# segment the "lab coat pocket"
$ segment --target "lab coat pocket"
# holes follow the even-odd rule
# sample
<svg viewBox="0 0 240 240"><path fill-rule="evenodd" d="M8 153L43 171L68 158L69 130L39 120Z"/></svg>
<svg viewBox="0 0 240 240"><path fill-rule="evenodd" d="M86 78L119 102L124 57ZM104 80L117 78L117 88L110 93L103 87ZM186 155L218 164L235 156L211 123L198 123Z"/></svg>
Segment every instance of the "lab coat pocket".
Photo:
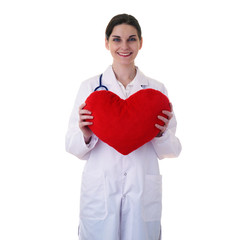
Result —
<svg viewBox="0 0 240 240"><path fill-rule="evenodd" d="M160 175L146 175L145 178L144 192L143 203L143 215L144 221L160 221L161 217L162 203L162 176Z"/></svg>
<svg viewBox="0 0 240 240"><path fill-rule="evenodd" d="M80 217L95 220L100 220L105 218L107 214L106 207L106 199L105 182L105 178L103 172L97 171L89 173L87 172L83 172L82 179L81 193L80 204Z"/></svg>

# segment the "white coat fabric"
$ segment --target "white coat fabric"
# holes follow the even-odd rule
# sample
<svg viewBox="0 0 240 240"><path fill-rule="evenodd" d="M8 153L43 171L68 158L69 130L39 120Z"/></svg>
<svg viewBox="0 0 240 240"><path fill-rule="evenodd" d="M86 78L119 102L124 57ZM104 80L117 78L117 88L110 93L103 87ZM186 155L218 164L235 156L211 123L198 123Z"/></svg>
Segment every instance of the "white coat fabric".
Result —
<svg viewBox="0 0 240 240"><path fill-rule="evenodd" d="M78 124L79 120L78 111L79 107L94 90L99 84L99 75L83 82L80 87L70 119L69 124L68 131L66 135L66 151L83 160L87 160L82 176L82 180L80 204L80 212L79 235L80 240L161 240L161 221L162 177L159 170L158 159L177 157L181 151L181 145L178 139L175 135L176 127L176 121L175 116L171 119L168 127L165 133L162 137L156 138L134 151L127 155L123 155L93 135L90 144L85 144L83 136ZM137 73L135 78L129 91L129 96L144 88L152 88L158 90L167 95L167 92L163 84L146 76L137 68ZM127 96L123 93L122 89L117 80L111 66L103 73L102 82L110 90L125 100Z"/></svg>

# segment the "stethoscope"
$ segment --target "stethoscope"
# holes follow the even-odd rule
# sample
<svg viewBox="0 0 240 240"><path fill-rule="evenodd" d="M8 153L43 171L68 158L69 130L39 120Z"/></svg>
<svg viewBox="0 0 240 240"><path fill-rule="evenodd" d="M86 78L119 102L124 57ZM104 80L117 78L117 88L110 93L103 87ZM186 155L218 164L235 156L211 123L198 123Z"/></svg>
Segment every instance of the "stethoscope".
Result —
<svg viewBox="0 0 240 240"><path fill-rule="evenodd" d="M102 75L104 74L101 74L99 78L99 86L98 86L93 90L95 91L100 90L98 89L102 88L102 91L103 89L108 91L108 88L104 85L102 85Z"/></svg>
<svg viewBox="0 0 240 240"><path fill-rule="evenodd" d="M103 89L107 91L108 91L108 88L104 85L102 85L102 75L104 74L101 74L99 78L99 86L98 86L93 90L95 91L100 90L102 87L102 91ZM145 89L145 85L141 85L142 88Z"/></svg>

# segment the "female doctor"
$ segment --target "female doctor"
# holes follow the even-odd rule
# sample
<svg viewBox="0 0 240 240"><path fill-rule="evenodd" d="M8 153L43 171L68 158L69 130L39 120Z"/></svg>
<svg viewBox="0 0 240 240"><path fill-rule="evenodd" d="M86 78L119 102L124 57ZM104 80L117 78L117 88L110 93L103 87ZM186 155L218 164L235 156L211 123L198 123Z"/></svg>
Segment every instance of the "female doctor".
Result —
<svg viewBox="0 0 240 240"><path fill-rule="evenodd" d="M124 99L142 89L149 88L156 89L167 95L167 91L163 84L144 75L135 65L134 61L143 43L139 23L132 15L121 14L112 18L106 29L105 45L113 57L113 63L105 71L100 80L99 75L86 80L81 84L69 122L68 131L66 135L66 151L83 160L87 160L82 176L80 207L79 240L161 240L161 192L162 178L159 171L158 159L177 157L181 151L181 144L175 135L176 127L176 120L173 112L163 111L169 118L157 117L165 123L165 126L154 125L160 132L154 139L127 155L121 154L95 136L88 126L92 124L88 120L94 118L84 102L89 95L100 85L99 89L106 88Z"/></svg>

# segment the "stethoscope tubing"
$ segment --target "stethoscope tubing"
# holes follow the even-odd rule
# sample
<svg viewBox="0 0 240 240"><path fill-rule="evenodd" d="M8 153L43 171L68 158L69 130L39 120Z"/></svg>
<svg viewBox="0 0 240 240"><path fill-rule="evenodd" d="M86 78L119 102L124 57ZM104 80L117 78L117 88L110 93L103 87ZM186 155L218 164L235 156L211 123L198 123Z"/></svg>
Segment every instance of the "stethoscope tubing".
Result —
<svg viewBox="0 0 240 240"><path fill-rule="evenodd" d="M101 74L99 78L99 86L98 86L93 90L96 91L102 88L103 91L103 89L107 91L108 91L108 88L104 85L102 85L102 78L103 74ZM145 86L145 85L141 85L141 86L144 90Z"/></svg>
<svg viewBox="0 0 240 240"><path fill-rule="evenodd" d="M101 88L106 89L104 90L108 91L108 88L104 85L102 85L102 75L104 74L101 74L99 78L99 86L98 86L93 90L95 91L99 90Z"/></svg>

